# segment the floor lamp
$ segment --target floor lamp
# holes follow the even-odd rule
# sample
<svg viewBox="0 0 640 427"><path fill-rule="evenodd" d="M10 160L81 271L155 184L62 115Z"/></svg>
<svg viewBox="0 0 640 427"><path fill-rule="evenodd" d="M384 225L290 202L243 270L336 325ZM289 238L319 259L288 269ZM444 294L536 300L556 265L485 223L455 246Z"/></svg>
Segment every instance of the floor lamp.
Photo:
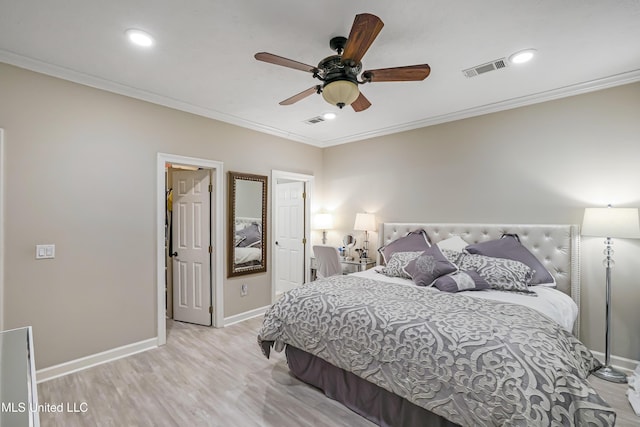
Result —
<svg viewBox="0 0 640 427"><path fill-rule="evenodd" d="M612 367L610 363L611 308L611 269L614 264L612 257L614 252L612 248L612 238L640 238L640 223L637 208L614 208L610 206L606 208L585 208L581 235L588 236L606 237L604 253L606 257L603 262L605 268L606 306L605 345L605 361L603 367L594 372L595 376L611 382L627 383L626 375Z"/></svg>

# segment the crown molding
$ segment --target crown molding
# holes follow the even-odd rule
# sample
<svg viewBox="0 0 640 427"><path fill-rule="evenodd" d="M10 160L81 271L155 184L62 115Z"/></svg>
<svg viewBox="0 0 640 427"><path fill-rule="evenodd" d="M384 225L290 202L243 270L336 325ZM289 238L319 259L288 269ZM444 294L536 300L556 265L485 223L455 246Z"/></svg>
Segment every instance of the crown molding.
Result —
<svg viewBox="0 0 640 427"><path fill-rule="evenodd" d="M640 81L640 70L634 70L629 72L575 84L516 98L469 108L446 114L403 124L352 135L347 137L324 141L323 147L328 147L411 130L483 115L517 108L582 94Z"/></svg>
<svg viewBox="0 0 640 427"><path fill-rule="evenodd" d="M12 65L95 88L119 94L174 109L198 115L278 137L322 148L334 146L411 130L482 115L521 107L609 88L640 81L640 70L635 70L603 78L575 84L512 99L473 107L446 114L425 119L328 140L317 140L244 119L218 111L195 105L172 98L124 85L92 75L86 74L0 49L0 61Z"/></svg>
<svg viewBox="0 0 640 427"><path fill-rule="evenodd" d="M205 117L287 139L312 145L319 146L320 142L306 137L244 119L218 111L195 105L151 92L142 90L88 74L79 72L63 67L55 65L0 49L0 61L12 65L32 71L91 87L122 95L159 105Z"/></svg>

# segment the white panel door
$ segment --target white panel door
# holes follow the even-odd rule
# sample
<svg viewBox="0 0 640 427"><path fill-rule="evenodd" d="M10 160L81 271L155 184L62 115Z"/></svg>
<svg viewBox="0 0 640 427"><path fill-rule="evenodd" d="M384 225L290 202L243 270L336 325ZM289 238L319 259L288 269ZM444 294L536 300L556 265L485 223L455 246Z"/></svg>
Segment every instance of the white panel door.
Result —
<svg viewBox="0 0 640 427"><path fill-rule="evenodd" d="M211 301L211 285L210 222L211 198L209 190L210 178L210 170L199 170L195 171L173 171L173 224L172 228L173 242L173 308L175 320L210 326L212 315L210 311Z"/></svg>
<svg viewBox="0 0 640 427"><path fill-rule="evenodd" d="M303 242L304 234L304 182L293 182L276 184L277 198L277 210L275 239L276 263L276 294L284 292L302 284L304 280L304 246Z"/></svg>

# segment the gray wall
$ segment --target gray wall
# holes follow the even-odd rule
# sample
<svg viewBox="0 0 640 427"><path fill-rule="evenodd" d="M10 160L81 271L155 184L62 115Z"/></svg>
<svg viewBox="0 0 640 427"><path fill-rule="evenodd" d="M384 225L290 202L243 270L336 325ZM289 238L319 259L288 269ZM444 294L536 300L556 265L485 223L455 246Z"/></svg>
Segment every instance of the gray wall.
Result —
<svg viewBox="0 0 640 427"><path fill-rule="evenodd" d="M378 222L395 221L522 223L581 223L584 207L611 204L620 207L640 207L640 84L636 83L564 99L325 149L324 154L324 199L318 207L335 212L335 230L329 233L329 243L338 245L343 234L352 231L356 212L375 212ZM613 321L612 354L640 360L640 289L638 285L640 240L617 240L615 244L616 267L613 272ZM603 238L584 238L582 262L582 339L592 349L604 352L604 269L602 265ZM378 242L376 232L369 241Z"/></svg>
<svg viewBox="0 0 640 427"><path fill-rule="evenodd" d="M33 325L37 368L43 368L156 336L156 268L155 264L156 160L158 151L225 162L223 169L265 175L276 169L319 176L322 158L320 149L205 118L35 73L0 63L0 127L5 129L5 258L3 311L5 328ZM226 280L224 284L224 313L226 317L270 304L271 298L271 268L265 273ZM35 244L56 243L56 259L35 261ZM249 284L249 296L240 297L240 283Z"/></svg>
<svg viewBox="0 0 640 427"><path fill-rule="evenodd" d="M316 176L314 206L335 213L335 230L329 231L329 242L337 245L346 231L352 232L356 211L375 212L379 221L406 221L580 223L584 207L612 203L618 206L640 206L640 143L640 83L518 109L334 147L323 150L197 116L0 64L0 128L5 128L5 288L2 303L5 329L33 324L38 368L43 368L156 336L155 197L156 152L162 152L222 161L226 170L268 175L273 168ZM613 354L640 360L640 311L635 307L640 301L637 261L640 241L616 241L616 269L613 274L614 294ZM583 339L592 349L603 350L604 295L601 239L583 239ZM271 269L266 273L224 280L225 317L269 304L271 293ZM34 246L39 243L56 243L56 259L34 261ZM250 296L240 298L240 283L249 283ZM375 232L369 241L378 241Z"/></svg>

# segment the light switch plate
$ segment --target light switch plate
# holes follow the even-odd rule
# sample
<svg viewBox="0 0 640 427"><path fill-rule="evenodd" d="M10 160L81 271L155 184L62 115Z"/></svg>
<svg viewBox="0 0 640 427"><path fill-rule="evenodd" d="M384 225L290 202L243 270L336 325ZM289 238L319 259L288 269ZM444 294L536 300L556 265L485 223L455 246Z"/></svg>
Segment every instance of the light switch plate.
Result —
<svg viewBox="0 0 640 427"><path fill-rule="evenodd" d="M50 259L55 258L55 244L45 244L41 245L36 245L36 259Z"/></svg>

